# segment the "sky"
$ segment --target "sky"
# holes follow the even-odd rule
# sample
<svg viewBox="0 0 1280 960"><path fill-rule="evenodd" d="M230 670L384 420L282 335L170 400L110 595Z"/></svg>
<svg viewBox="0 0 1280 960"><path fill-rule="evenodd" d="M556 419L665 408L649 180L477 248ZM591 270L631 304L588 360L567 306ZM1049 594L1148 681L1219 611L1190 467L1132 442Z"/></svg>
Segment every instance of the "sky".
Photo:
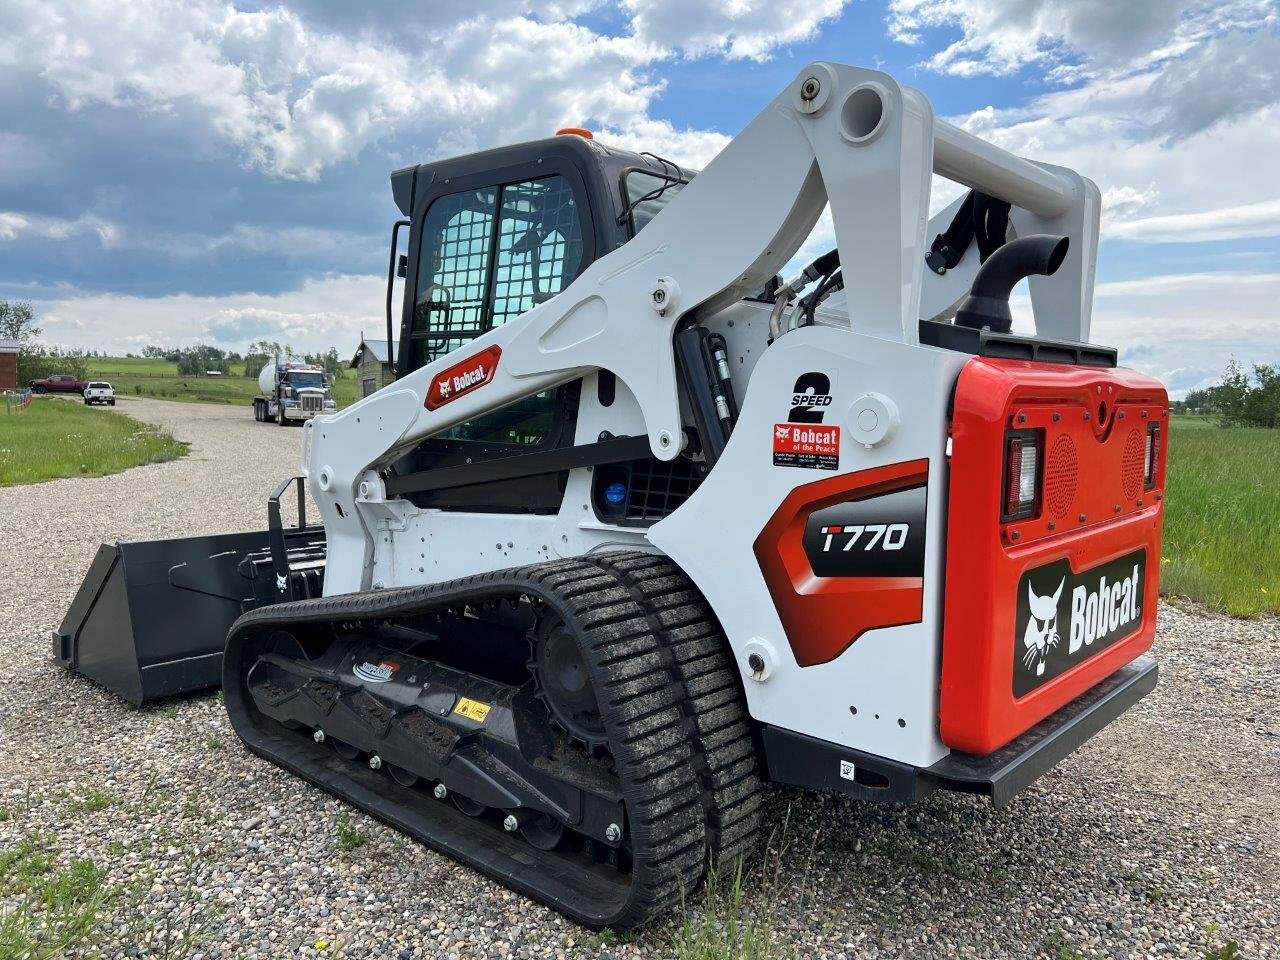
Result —
<svg viewBox="0 0 1280 960"><path fill-rule="evenodd" d="M33 300L49 343L115 353L138 352L147 344L209 344L235 350L262 338L353 353L360 334L382 330L387 243L396 216L387 178L392 168L547 135L562 125L588 126L604 141L655 151L690 166L703 165L812 59L827 59L879 68L930 96L937 114L1020 155L1075 168L1098 183L1105 201L1092 339L1120 347L1122 362L1162 378L1175 396L1215 380L1229 361L1280 363L1280 0L727 0L419 0L415 2L152 0L6 0L0 7L0 298Z"/></svg>

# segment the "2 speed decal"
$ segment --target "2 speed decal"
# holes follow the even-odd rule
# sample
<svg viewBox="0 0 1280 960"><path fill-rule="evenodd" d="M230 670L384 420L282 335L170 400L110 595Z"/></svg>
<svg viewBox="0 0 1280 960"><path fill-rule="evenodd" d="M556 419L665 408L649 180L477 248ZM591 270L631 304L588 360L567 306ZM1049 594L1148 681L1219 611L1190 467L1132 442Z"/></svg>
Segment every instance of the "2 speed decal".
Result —
<svg viewBox="0 0 1280 960"><path fill-rule="evenodd" d="M803 373L795 382L791 399L791 406L788 421L792 423L804 423L813 424L822 423L826 410L832 404L831 380L828 374L817 371Z"/></svg>

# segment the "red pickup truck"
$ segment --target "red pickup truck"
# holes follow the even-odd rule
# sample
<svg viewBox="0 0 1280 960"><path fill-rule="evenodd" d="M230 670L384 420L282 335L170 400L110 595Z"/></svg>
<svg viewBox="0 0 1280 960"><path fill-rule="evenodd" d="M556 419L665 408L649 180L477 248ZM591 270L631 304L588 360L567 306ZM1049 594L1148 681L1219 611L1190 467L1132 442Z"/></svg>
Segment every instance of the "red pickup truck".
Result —
<svg viewBox="0 0 1280 960"><path fill-rule="evenodd" d="M33 392L38 394L58 392L82 394L88 386L88 382L79 380L71 375L56 375L46 378L29 381L29 387Z"/></svg>

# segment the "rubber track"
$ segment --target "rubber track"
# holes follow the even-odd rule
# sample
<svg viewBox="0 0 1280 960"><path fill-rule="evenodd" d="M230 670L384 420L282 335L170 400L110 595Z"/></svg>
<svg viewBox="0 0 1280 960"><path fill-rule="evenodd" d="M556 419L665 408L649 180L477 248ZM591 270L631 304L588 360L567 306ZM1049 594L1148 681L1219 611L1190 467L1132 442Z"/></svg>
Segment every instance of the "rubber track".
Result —
<svg viewBox="0 0 1280 960"><path fill-rule="evenodd" d="M583 924L623 929L638 926L669 909L700 882L705 865L706 823L695 757L686 730L685 684L671 671L669 659L644 610L617 576L581 560L566 560L479 575L433 585L391 589L278 604L253 610L240 618L229 633L228 650L252 636L295 623L343 623L390 618L520 595L537 597L557 612L578 634L596 689L627 811L633 858L630 895L618 912L604 917L581 904L558 902L540 893L536 876L494 877L540 898ZM239 734L240 722L251 724L240 704L244 697L228 695L226 705ZM229 673L240 660L239 654L227 657L228 672L224 688L240 681Z"/></svg>
<svg viewBox="0 0 1280 960"><path fill-rule="evenodd" d="M684 687L686 719L695 748L707 825L708 855L719 871L732 873L738 860L749 861L758 850L762 827L763 786L758 769L756 747L748 719L738 673L719 623L698 589L676 564L664 557L638 552L609 552L585 558L622 579L647 616Z"/></svg>

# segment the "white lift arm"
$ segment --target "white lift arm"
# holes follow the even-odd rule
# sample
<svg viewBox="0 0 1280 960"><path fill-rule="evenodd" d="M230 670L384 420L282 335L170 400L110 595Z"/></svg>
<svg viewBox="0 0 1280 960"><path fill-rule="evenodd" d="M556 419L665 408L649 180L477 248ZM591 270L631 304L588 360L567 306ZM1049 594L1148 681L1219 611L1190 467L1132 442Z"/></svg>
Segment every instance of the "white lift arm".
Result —
<svg viewBox="0 0 1280 960"><path fill-rule="evenodd" d="M629 243L594 262L559 295L332 417L307 427L302 459L326 527L329 545L326 578L367 588L372 540L360 508L385 501L379 471L425 438L521 398L600 369L610 370L625 383L640 404L653 456L666 461L678 456L683 436L672 339L677 323L692 312L703 317L757 290L797 252L826 204L830 204L853 330L890 340L918 343L920 317L940 314L966 293L977 265L974 254L943 278L924 271L931 175L935 172L1012 203L1011 222L1019 233L1051 232L1071 237L1068 258L1053 277L1035 278L1031 286L1038 333L1087 341L1100 203L1096 186L1070 170L1025 161L935 118L927 97L878 71L819 62L807 66L742 132ZM488 384L433 410L425 403L439 373L495 345L502 353Z"/></svg>

